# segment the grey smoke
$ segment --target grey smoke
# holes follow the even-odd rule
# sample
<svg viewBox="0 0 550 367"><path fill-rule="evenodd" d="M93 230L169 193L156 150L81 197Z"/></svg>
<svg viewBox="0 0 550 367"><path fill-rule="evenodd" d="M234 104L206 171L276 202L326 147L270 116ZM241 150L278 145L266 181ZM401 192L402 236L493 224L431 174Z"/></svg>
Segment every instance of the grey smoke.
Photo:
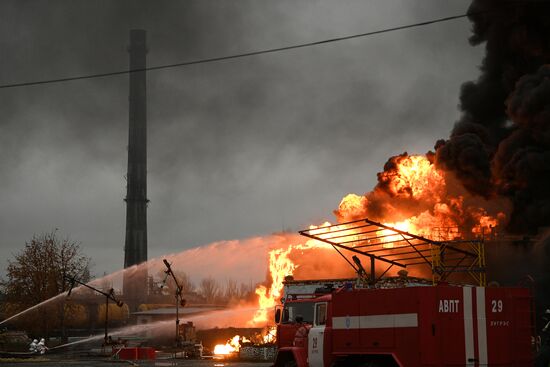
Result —
<svg viewBox="0 0 550 367"><path fill-rule="evenodd" d="M475 74L483 49L468 46L469 22L464 19L427 27L285 53L148 73L149 145L149 249L151 257L218 240L249 237L287 229L296 230L332 218L331 211L345 194L370 189L387 157L405 151L421 153L431 148L435 139L447 135L450 121L459 119L457 92L461 83ZM149 39L148 65L158 65L352 34L466 12L468 1L299 1L107 1L57 0L45 2L10 0L0 3L0 84L127 69L128 29L147 28ZM0 91L0 256L4 269L6 260L36 233L57 229L82 243L85 253L94 259L96 275L117 270L123 263L125 182L127 131L127 76L115 77Z"/></svg>

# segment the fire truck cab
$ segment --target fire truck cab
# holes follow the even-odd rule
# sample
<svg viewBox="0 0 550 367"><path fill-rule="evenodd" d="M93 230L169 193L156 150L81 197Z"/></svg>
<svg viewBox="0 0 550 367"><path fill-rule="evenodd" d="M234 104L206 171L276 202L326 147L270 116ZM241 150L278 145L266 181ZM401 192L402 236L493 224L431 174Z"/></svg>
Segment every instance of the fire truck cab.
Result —
<svg viewBox="0 0 550 367"><path fill-rule="evenodd" d="M533 333L531 299L530 291L526 288L493 288L469 286L409 284L391 288L358 288L352 283L308 295L297 295L287 294L282 305L276 309L278 352L274 367L364 366L516 366L533 366L532 337Z"/></svg>

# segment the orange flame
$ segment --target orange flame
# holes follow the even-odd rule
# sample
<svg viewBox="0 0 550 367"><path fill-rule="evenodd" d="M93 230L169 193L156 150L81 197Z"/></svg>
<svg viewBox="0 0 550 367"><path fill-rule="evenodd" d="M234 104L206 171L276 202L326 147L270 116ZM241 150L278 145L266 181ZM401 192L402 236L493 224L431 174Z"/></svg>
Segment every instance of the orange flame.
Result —
<svg viewBox="0 0 550 367"><path fill-rule="evenodd" d="M465 204L465 195L451 195L444 171L439 170L426 156L404 154L391 159L392 165L383 172L378 174L379 184L374 190L364 196L349 194L343 198L336 213L340 220L344 221L367 217L371 217L371 208L375 207L386 216L381 220L388 225L401 230L439 240L450 240L468 235L452 228L471 227L470 233L478 235L490 233L492 229L505 219L504 213L497 213L496 218L488 214L485 209ZM465 223L471 220L475 223Z"/></svg>
<svg viewBox="0 0 550 367"><path fill-rule="evenodd" d="M338 209L335 213L341 223L367 217L381 221L386 225L403 231L439 240L451 240L465 237L469 232L462 233L464 226L469 226L472 235L486 235L505 219L505 215L499 212L494 218L483 208L465 204L465 193L452 195L449 189L445 172L438 170L430 159L426 156L404 154L391 158L384 172L378 174L379 183L373 191L364 195L348 194L341 201ZM269 251L269 271L271 282L269 286L261 285L256 288L259 308L251 322L252 326L268 323L268 314L281 299L284 278L292 274L301 264L292 262L290 255L295 251L303 251L314 248L331 248L328 244L314 240L310 240L302 244L292 244L285 248L277 248ZM314 235L331 238L330 232L345 229L337 227L325 228L331 224L326 222L320 226L310 226ZM386 237L389 242L399 240L392 237L394 232L382 229L377 235ZM384 217L378 218L371 211L374 206L376 213L384 212ZM397 242L383 245L387 247L398 246Z"/></svg>
<svg viewBox="0 0 550 367"><path fill-rule="evenodd" d="M331 246L317 240L310 240L303 244L290 244L286 249L282 248L273 249L269 253L269 269L271 280L271 285L269 288L263 285L259 285L254 292L258 295L258 302L259 308L256 312L251 323L253 325L260 325L268 323L268 314L280 301L282 294L284 277L293 275L294 271L298 266L289 257L290 253L296 250L307 250L313 248L326 248ZM327 221L323 226L330 225Z"/></svg>
<svg viewBox="0 0 550 367"><path fill-rule="evenodd" d="M267 328L267 330L266 334L262 336L262 341L264 344L273 343L275 342L276 338L276 328L275 326L271 326Z"/></svg>
<svg viewBox="0 0 550 367"><path fill-rule="evenodd" d="M214 354L217 355L228 355L230 354L239 352L239 351L241 347L241 342L250 342L250 340L244 337L238 336L240 335L235 335L234 337L229 340L228 340L226 344L219 344L215 346L214 350Z"/></svg>
<svg viewBox="0 0 550 367"><path fill-rule="evenodd" d="M382 172L379 176L383 181L388 182L390 191L399 196L411 197L418 198L431 196L435 201L440 201L445 185L445 180L441 172L437 170L433 164L424 156L414 155L404 157L397 162L397 173L392 171Z"/></svg>

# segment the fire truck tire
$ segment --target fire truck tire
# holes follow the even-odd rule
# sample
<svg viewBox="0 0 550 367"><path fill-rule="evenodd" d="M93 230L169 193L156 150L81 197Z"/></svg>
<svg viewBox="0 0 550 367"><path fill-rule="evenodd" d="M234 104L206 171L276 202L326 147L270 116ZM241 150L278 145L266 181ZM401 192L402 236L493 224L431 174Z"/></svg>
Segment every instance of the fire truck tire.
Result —
<svg viewBox="0 0 550 367"><path fill-rule="evenodd" d="M284 366L285 367L295 367L297 366L296 361L292 360L291 361L287 361Z"/></svg>

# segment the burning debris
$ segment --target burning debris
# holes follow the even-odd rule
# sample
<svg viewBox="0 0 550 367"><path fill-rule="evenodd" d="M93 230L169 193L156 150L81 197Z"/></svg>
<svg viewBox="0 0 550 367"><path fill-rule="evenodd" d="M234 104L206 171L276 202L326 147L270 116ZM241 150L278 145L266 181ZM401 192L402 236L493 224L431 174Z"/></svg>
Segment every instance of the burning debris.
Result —
<svg viewBox="0 0 550 367"><path fill-rule="evenodd" d="M216 355L228 355L239 352L240 348L243 343L250 343L250 340L245 337L242 337L236 334L233 338L228 341L225 345L221 344L216 345L213 352Z"/></svg>
<svg viewBox="0 0 550 367"><path fill-rule="evenodd" d="M249 338L241 335L236 335L231 338L224 344L218 344L213 348L213 353L216 357L227 359L236 358L250 360L270 359L273 355L269 358L260 356L259 354L265 354L264 352L268 349L274 349L276 330L276 326L272 326L264 329L261 333L257 333Z"/></svg>

